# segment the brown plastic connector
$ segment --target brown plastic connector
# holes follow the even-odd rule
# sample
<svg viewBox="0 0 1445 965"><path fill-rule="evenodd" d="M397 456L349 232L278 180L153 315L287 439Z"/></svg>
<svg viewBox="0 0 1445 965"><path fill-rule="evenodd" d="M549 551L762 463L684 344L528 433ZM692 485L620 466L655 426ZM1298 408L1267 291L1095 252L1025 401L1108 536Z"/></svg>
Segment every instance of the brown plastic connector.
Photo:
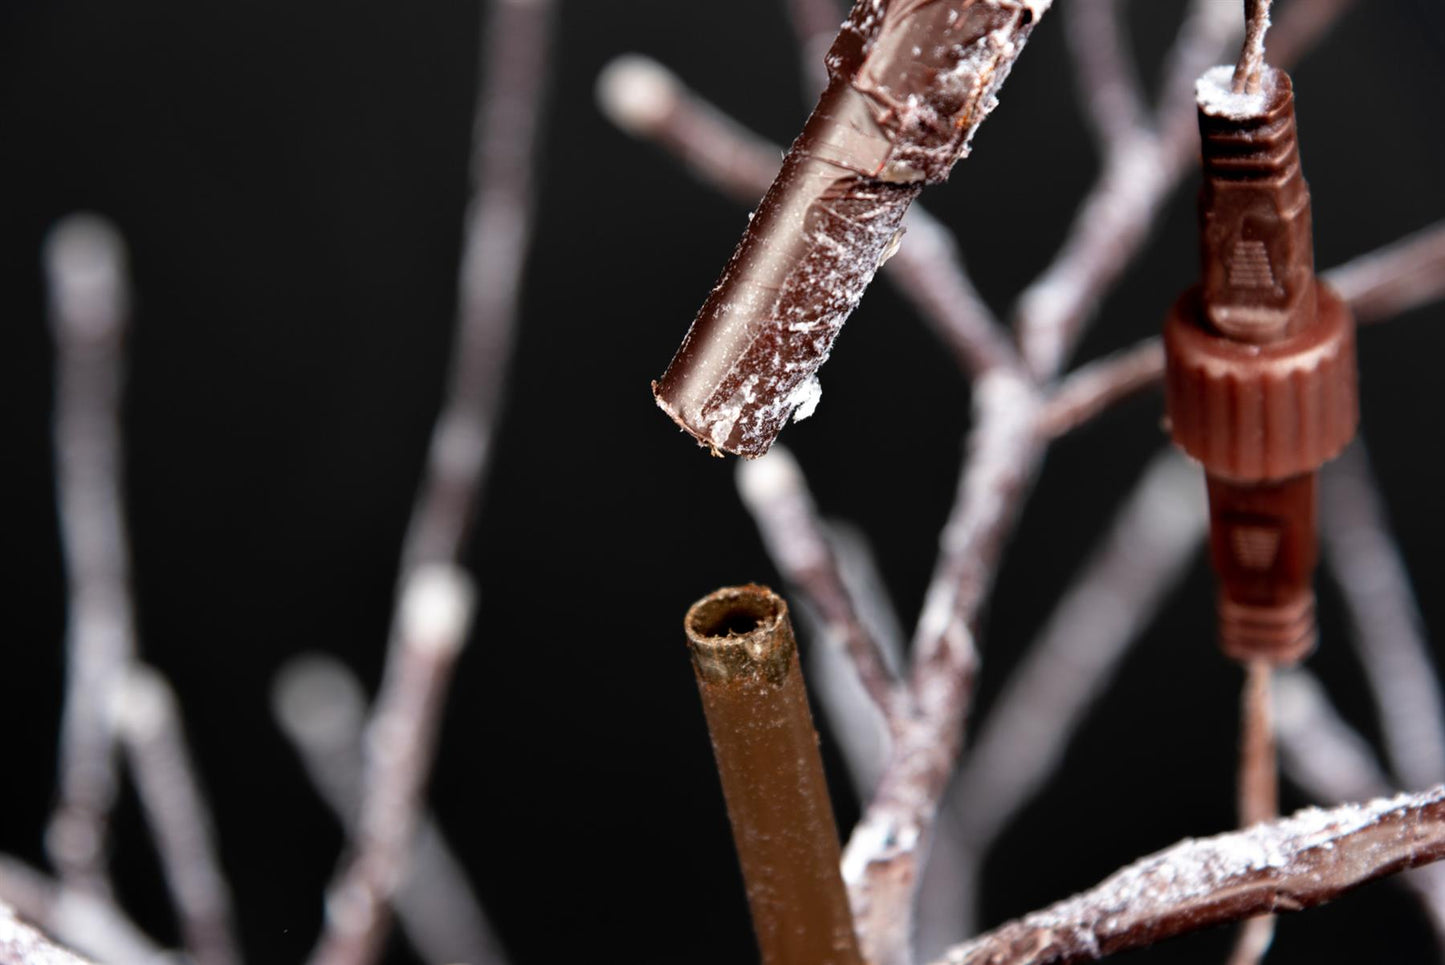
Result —
<svg viewBox="0 0 1445 965"><path fill-rule="evenodd" d="M1358 420L1353 319L1346 305L1314 276L1310 198L1299 164L1292 85L1286 73L1266 68L1258 93L1236 94L1230 90L1231 68L1215 68L1201 79L1198 90L1205 179L1200 198L1202 282L1176 302L1165 326L1167 412L1174 442L1202 464L1208 477L1213 562L1220 579L1219 613L1221 646L1232 659L1290 663L1312 650L1316 637L1312 579L1316 561L1315 472L1352 439Z"/></svg>

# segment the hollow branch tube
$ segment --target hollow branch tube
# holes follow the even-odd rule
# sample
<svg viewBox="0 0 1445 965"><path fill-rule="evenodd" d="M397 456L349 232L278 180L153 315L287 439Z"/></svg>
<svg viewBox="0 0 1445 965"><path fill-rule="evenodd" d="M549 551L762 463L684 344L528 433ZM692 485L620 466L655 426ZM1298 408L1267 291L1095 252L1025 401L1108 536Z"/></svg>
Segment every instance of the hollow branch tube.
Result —
<svg viewBox="0 0 1445 965"><path fill-rule="evenodd" d="M765 587L748 585L721 589L697 602L686 614L685 628L737 849L763 965L862 965L839 865L841 852L786 603Z"/></svg>

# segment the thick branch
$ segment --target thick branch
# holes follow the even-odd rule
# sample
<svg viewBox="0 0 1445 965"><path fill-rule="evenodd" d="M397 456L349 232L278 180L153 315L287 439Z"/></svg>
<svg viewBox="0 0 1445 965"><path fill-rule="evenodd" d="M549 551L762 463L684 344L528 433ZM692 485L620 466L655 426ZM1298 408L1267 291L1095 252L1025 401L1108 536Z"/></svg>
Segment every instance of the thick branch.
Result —
<svg viewBox="0 0 1445 965"><path fill-rule="evenodd" d="M17 919L10 908L0 904L0 961L8 965L90 965L88 961L53 943L39 932Z"/></svg>
<svg viewBox="0 0 1445 965"><path fill-rule="evenodd" d="M658 144L691 169L695 177L742 204L753 205L778 173L780 150L727 117L688 88L660 63L630 54L611 62L598 78L597 95L601 107L620 128ZM1017 355L969 278L950 232L917 204L908 210L899 248L881 269L954 355L963 370L975 376L999 365L1018 365Z"/></svg>
<svg viewBox="0 0 1445 965"><path fill-rule="evenodd" d="M1015 921L946 953L936 965L1057 965L1094 960L1182 934L1260 914L1295 911L1325 903L1368 881L1445 858L1445 786L1427 792L1324 810L1306 809L1287 819L1205 839L1185 841L1124 868L1093 889Z"/></svg>
<svg viewBox="0 0 1445 965"><path fill-rule="evenodd" d="M685 430L709 448L755 458L765 452L794 411L817 400L816 372L880 264L894 252L904 213L925 184L945 180L954 162L967 154L973 133L996 102L996 93L1050 0L859 0L828 56L830 83L672 362L653 390L659 405Z"/></svg>
<svg viewBox="0 0 1445 965"><path fill-rule="evenodd" d="M12 912L41 927L62 942L109 965L180 965L180 954L161 950L109 900L60 883L9 855L0 855L0 917ZM0 951L0 961L9 965L13 960ZM27 960L21 957L20 965L28 965Z"/></svg>

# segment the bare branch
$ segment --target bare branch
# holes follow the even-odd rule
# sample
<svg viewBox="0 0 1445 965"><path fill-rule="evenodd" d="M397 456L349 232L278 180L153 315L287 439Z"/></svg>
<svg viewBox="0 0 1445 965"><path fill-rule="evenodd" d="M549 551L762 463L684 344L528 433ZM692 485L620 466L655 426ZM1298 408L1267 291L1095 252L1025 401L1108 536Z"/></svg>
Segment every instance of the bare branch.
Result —
<svg viewBox="0 0 1445 965"><path fill-rule="evenodd" d="M1352 305L1358 321L1365 323L1389 318L1445 297L1445 222L1440 222L1387 246L1354 259L1325 273L1324 278Z"/></svg>
<svg viewBox="0 0 1445 965"><path fill-rule="evenodd" d="M1066 22L1066 35L1078 74L1077 87L1103 155L1107 154L1146 126L1146 112L1144 99L1125 36L1119 0L1075 0L1062 7Z"/></svg>
<svg viewBox="0 0 1445 965"><path fill-rule="evenodd" d="M880 648L863 623L844 584L803 475L792 454L782 449L761 459L738 464L737 483L744 505L748 508L781 575L819 615L828 640L845 649L862 685L885 718L896 716L895 704L906 696Z"/></svg>
<svg viewBox="0 0 1445 965"><path fill-rule="evenodd" d="M180 956L159 948L109 900L63 885L9 855L0 855L0 918L11 912L5 905L13 906L14 913L36 924L80 952L95 956L107 965L180 965ZM5 958L3 940L0 940L0 962L28 965L28 960Z"/></svg>
<svg viewBox="0 0 1445 965"><path fill-rule="evenodd" d="M490 453L516 318L520 279L532 232L532 178L537 166L537 133L545 85L548 46L554 0L494 0L490 5L484 75L477 98L474 136L473 195L466 215L459 279L457 328L446 397L432 434L426 471L403 547L402 572L422 563L454 561L467 534Z"/></svg>
<svg viewBox="0 0 1445 965"><path fill-rule="evenodd" d="M1321 525L1326 558L1340 588L1354 628L1353 638L1380 715L1388 754L1396 774L1406 786L1423 787L1445 779L1445 706L1406 567L1389 528L1363 443L1357 443L1324 471L1321 481Z"/></svg>
<svg viewBox="0 0 1445 965"><path fill-rule="evenodd" d="M781 149L750 132L697 95L662 65L635 54L613 60L598 77L597 98L604 112L622 129L658 144L682 162L701 180L742 204L754 205L778 172ZM1018 366L1017 355L969 278L950 232L916 203L905 216L903 236L898 249L881 269L904 298L910 301L944 344L951 349L963 370L976 376L998 365Z"/></svg>
<svg viewBox="0 0 1445 965"><path fill-rule="evenodd" d="M119 415L124 368L123 347L129 299L123 242L111 224L82 214L61 222L50 234L45 251L51 295L51 321L57 347L58 367L55 427L60 516L68 584L67 679L61 733L58 800L46 839L50 857L68 884L101 895L109 894L106 847L108 819L117 786L114 725L110 711L116 681L121 680L136 648L130 589L128 547L120 478L121 449Z"/></svg>
<svg viewBox="0 0 1445 965"><path fill-rule="evenodd" d="M363 771L362 743L366 706L360 682L341 663L325 656L309 655L293 659L279 672L273 693L274 714L301 757L315 787L352 836L355 832L361 795ZM430 813L421 815L408 870L393 899L400 925L426 962L465 962L469 965L498 965L506 958L462 867Z"/></svg>
<svg viewBox="0 0 1445 965"><path fill-rule="evenodd" d="M1267 821L1278 815L1278 768L1271 698L1272 663L1263 659L1254 659L1246 665L1246 681L1241 700L1241 730L1238 793L1238 807L1241 825L1245 827ZM1273 915L1267 915L1248 920L1241 929L1229 959L1229 965L1256 965L1263 960L1273 940L1275 928Z"/></svg>
<svg viewBox="0 0 1445 965"><path fill-rule="evenodd" d="M1445 857L1445 786L1425 792L1324 810L1306 809L1287 819L1205 839L1184 841L1124 868L1093 889L1007 924L988 934L950 950L936 965L1055 965L1092 960L1197 930L1259 914L1294 911L1325 903L1368 881Z"/></svg>
<svg viewBox="0 0 1445 965"><path fill-rule="evenodd" d="M236 965L242 959L234 929L230 891L217 858L211 818L191 762L173 692L161 676L153 670L135 664L125 678L117 712L119 730L179 920L185 943L196 965Z"/></svg>
<svg viewBox="0 0 1445 965"><path fill-rule="evenodd" d="M915 892L940 801L958 757L977 662L975 617L990 585L1006 539L1042 453L1042 439L1035 431L1038 397L1029 381L1005 369L985 375L975 387L975 421L955 504L941 537L941 551L915 636L910 681L916 713L896 724L894 749L878 789L851 836L844 854L844 871L867 960L880 965L909 962Z"/></svg>
<svg viewBox="0 0 1445 965"><path fill-rule="evenodd" d="M1161 342L1155 337L1078 368L1065 377L1045 405L1041 418L1041 430L1055 439L1085 424L1114 405L1158 384L1164 369L1164 354Z"/></svg>
<svg viewBox="0 0 1445 965"><path fill-rule="evenodd" d="M427 779L433 759L439 721L455 659L465 642L474 596L469 577L457 567L433 564L415 569L405 584L397 616L396 644L390 648L380 692L367 729L367 758L354 850L328 891L326 927L311 960L314 965L367 965L378 957L389 927L391 898L406 876Z"/></svg>

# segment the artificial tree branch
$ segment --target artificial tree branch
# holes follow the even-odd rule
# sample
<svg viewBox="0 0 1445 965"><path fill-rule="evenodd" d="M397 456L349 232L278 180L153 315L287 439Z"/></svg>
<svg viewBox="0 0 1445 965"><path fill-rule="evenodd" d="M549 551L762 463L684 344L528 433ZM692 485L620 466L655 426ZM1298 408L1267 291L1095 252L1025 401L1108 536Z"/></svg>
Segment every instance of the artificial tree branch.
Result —
<svg viewBox="0 0 1445 965"><path fill-rule="evenodd" d="M908 695L900 686L895 670L861 618L844 583L801 470L789 452L780 449L759 460L739 463L736 482L743 502L752 515L770 556L784 578L818 615L827 638L845 649L862 685L886 721L907 712Z"/></svg>
<svg viewBox="0 0 1445 965"><path fill-rule="evenodd" d="M780 150L734 121L684 85L670 70L647 58L629 54L610 63L598 77L597 96L601 108L616 125L635 136L652 141L684 163L695 177L742 204L753 205L778 173ZM917 204L905 216L899 249L883 264L882 271L954 354L962 370L976 376L998 365L1019 365L1016 353L969 278L950 232Z"/></svg>
<svg viewBox="0 0 1445 965"><path fill-rule="evenodd" d="M1065 33L1076 68L1079 95L1102 155L1126 143L1146 125L1146 110L1143 94L1129 51L1119 0L1076 0L1064 5Z"/></svg>
<svg viewBox="0 0 1445 965"><path fill-rule="evenodd" d="M750 585L722 589L698 601L688 611L684 625L742 871L763 965L862 965L839 865L839 842L785 602L762 586Z"/></svg>
<svg viewBox="0 0 1445 965"><path fill-rule="evenodd" d="M1278 815L1278 768L1271 698L1272 665L1268 660L1254 659L1245 666L1246 680L1241 700L1241 731L1238 788L1238 809L1242 826L1247 827L1270 820ZM1273 915L1265 915L1247 920L1240 931L1229 959L1229 965L1256 965L1263 960L1272 942L1275 930Z"/></svg>
<svg viewBox="0 0 1445 965"><path fill-rule="evenodd" d="M360 683L344 665L328 656L308 655L290 660L278 674L273 692L273 709L277 721L298 752L313 783L351 836L355 833L363 779L364 762L362 744L367 702ZM419 821L407 872L392 898L400 924L416 951L428 962L465 962L469 965L500 965L506 958L460 862L451 849L432 815L423 813Z"/></svg>
<svg viewBox="0 0 1445 965"><path fill-rule="evenodd" d="M1114 405L1158 384L1164 369L1164 354L1161 340L1152 338L1080 367L1063 378L1045 404L1041 416L1041 430L1052 438L1062 436L1091 421Z"/></svg>
<svg viewBox="0 0 1445 965"><path fill-rule="evenodd" d="M58 368L55 424L58 501L68 587L67 678L61 729L58 799L46 839L49 856L67 884L105 897L109 892L107 856L108 819L117 788L113 696L136 650L121 477L120 405L124 371L124 344L129 298L123 241L111 224L82 214L63 221L52 230L45 249Z"/></svg>
<svg viewBox="0 0 1445 965"><path fill-rule="evenodd" d="M1245 0L1246 27L1244 44L1233 75L1232 88L1235 94L1259 93L1265 58L1265 36L1271 24L1270 15L1272 0Z"/></svg>
<svg viewBox="0 0 1445 965"><path fill-rule="evenodd" d="M799 408L810 412L817 398L816 372L880 264L894 252L904 213L925 184L941 182L967 150L974 132L996 102L995 95L1050 0L859 0L828 55L830 83L667 371L653 387L657 402L680 426L708 448L755 457L765 452L785 423Z"/></svg>
<svg viewBox="0 0 1445 965"><path fill-rule="evenodd" d="M1391 769L1406 787L1424 787L1445 779L1445 708L1406 565L1390 532L1382 502L1363 443L1358 442L1339 457L1323 475L1320 485L1320 519L1326 559L1340 589L1353 627L1352 636L1377 707Z"/></svg>
<svg viewBox="0 0 1445 965"><path fill-rule="evenodd" d="M1090 961L1201 929L1260 914L1296 911L1328 902L1369 881L1445 858L1445 786L1420 793L1327 809L1307 809L1285 819L1205 839L1184 841L1123 868L1094 888L1015 921L948 951L934 965L1054 965Z"/></svg>
<svg viewBox="0 0 1445 965"><path fill-rule="evenodd" d="M185 742L175 695L163 678L150 668L134 664L124 679L118 701L117 726L158 853L187 950L196 965L236 965L242 960L235 932L230 891L219 862L209 813Z"/></svg>
<svg viewBox="0 0 1445 965"><path fill-rule="evenodd" d="M359 812L351 853L328 890L325 928L310 961L315 965L368 965L379 957L389 928L392 897L406 875L448 686L469 626L474 593L469 576L455 566L432 564L415 568L406 581L398 609L396 638L401 644L390 648L380 691L366 729L367 756Z"/></svg>

